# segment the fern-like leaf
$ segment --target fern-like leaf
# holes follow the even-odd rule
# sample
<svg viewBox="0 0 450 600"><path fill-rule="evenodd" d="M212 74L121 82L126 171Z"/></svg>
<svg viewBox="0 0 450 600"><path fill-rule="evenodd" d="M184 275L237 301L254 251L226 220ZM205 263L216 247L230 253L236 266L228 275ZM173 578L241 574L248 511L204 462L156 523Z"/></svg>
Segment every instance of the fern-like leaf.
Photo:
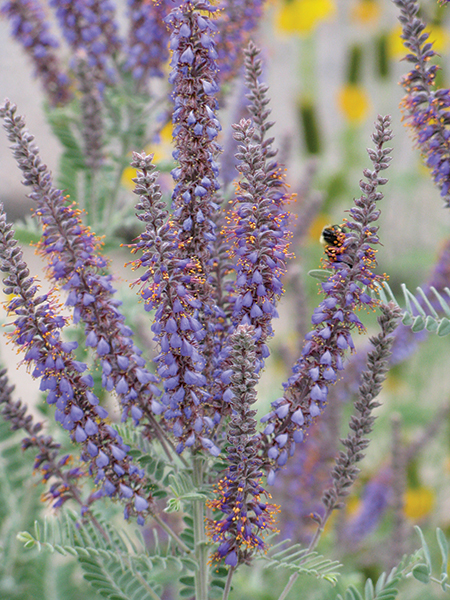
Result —
<svg viewBox="0 0 450 600"><path fill-rule="evenodd" d="M162 552L156 539L154 554L150 554L143 545L138 552L134 541L133 545L109 523L98 518L100 529L89 522L80 524L76 513L65 511L57 518L45 519L42 527L36 521L34 534L22 531L17 538L28 548L37 547L40 551L46 550L52 553L57 552L63 555L70 554L76 556L84 572L84 577L100 595L111 600L154 600L158 598L159 586L157 582L159 576L164 572L172 574L195 569L197 565L193 559L177 556L170 545Z"/></svg>
<svg viewBox="0 0 450 600"><path fill-rule="evenodd" d="M265 562L264 569L286 569L298 573L302 573L314 576L325 580L335 585L341 573L335 570L342 566L339 562L324 558L315 551L311 552L297 544L276 552L273 551L282 544L272 548L269 554L257 557Z"/></svg>
<svg viewBox="0 0 450 600"><path fill-rule="evenodd" d="M422 288L417 287L417 296L409 290L405 284L401 284L404 302L400 303L387 283L387 281L377 285L376 289L373 293L377 296L385 303L391 301L401 307L404 312L402 323L406 326L411 327L412 332L418 332L424 329L439 336L445 336L450 334L450 289L444 288L446 298L433 287L429 288L429 292L427 295ZM440 315L437 309L442 313ZM400 306L404 303L404 307Z"/></svg>

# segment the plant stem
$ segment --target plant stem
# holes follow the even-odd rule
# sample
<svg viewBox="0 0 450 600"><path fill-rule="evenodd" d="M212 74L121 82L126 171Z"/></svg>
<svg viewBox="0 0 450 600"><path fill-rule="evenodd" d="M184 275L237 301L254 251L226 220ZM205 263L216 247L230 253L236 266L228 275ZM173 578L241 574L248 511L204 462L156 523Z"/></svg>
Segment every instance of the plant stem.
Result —
<svg viewBox="0 0 450 600"><path fill-rule="evenodd" d="M230 567L227 578L223 594L222 600L228 600L229 593L231 589L231 582L235 569L234 567Z"/></svg>
<svg viewBox="0 0 450 600"><path fill-rule="evenodd" d="M195 589L196 591L195 600L208 600L208 595L207 582L208 576L206 538L204 524L204 505L203 500L197 500L193 502L193 521L194 531L195 555L198 565L198 569L195 573ZM203 481L203 458L197 455L193 455L193 470L194 484L197 490L201 488Z"/></svg>
<svg viewBox="0 0 450 600"><path fill-rule="evenodd" d="M192 552L186 545L170 527L170 526L165 523L161 518L154 514L152 514L153 519L164 529L169 536L173 538L178 545L181 550L188 554Z"/></svg>

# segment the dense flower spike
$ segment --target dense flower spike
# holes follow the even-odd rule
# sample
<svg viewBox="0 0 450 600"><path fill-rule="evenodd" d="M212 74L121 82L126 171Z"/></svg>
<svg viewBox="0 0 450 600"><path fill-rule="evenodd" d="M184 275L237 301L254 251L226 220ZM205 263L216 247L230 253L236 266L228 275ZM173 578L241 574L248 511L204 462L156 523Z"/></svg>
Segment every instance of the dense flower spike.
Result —
<svg viewBox="0 0 450 600"><path fill-rule="evenodd" d="M286 270L286 262L289 257L289 234L286 227L290 215L283 208L283 203L280 199L274 200L269 189L273 173L265 171L266 162L260 145L252 142L255 130L249 121L242 120L239 124L233 126L235 130L235 138L239 143L239 151L237 155L239 162L238 169L245 177L239 184L232 211L228 218L229 224L225 231L228 238L232 244L231 251L237 258L236 300L234 306L233 316L235 323L253 325L255 329L255 341L258 347L259 369L270 352L264 342L273 334L271 320L278 315L275 306L283 291L281 279Z"/></svg>
<svg viewBox="0 0 450 600"><path fill-rule="evenodd" d="M72 441L82 445L81 459L89 464L89 471L101 486L97 492L98 496L108 496L122 499L125 504L125 516L138 515L138 522L143 523L150 507L151 497L145 490L144 472L132 463L127 453L129 449L115 430L105 422L108 414L92 391L93 379L89 374L81 375L86 369L86 365L75 360L71 354L77 342L63 342L60 336L61 329L65 326L66 320L58 314L56 302L51 295L37 296L37 287L22 257L22 252L14 238L14 233L1 206L0 219L0 257L2 261L0 269L7 274L3 281L5 294L14 296L5 304L9 314L15 315L14 330L10 336L17 345L25 354L24 362L34 366L33 376L41 380L40 389L47 392L47 403L56 407L55 418L70 434Z"/></svg>
<svg viewBox="0 0 450 600"><path fill-rule="evenodd" d="M259 50L251 42L245 51L246 83L249 90L249 107L254 123L244 120L233 126L235 132L234 136L239 145L236 157L239 162L237 169L242 174L225 232L232 245L230 251L237 259L236 299L233 313L234 323L253 324L258 352L259 368L269 352L265 342L272 334L271 320L277 316L276 303L283 291L281 280L286 271L286 264L289 254L290 233L287 229L290 216L284 205L289 199L283 177L276 162L271 160L277 154L271 147L272 139L265 139L266 132L273 125L267 119L270 113L267 95L268 87L259 81L262 71L262 64L258 58Z"/></svg>
<svg viewBox="0 0 450 600"><path fill-rule="evenodd" d="M148 311L156 309L155 320L151 328L161 351L155 359L164 387L164 393L160 402L154 400L153 409L158 414L163 413L174 435L180 441L177 448L180 453L186 445L191 448L213 425L212 420L202 418L201 405L206 395L204 388L206 380L202 372L206 363L199 353L199 342L205 338L204 330L196 315L201 304L189 290L192 282L192 260L180 254L178 228L169 218L157 179L158 175L152 162L153 155L134 153L132 167L138 170L134 192L141 198L135 208L143 213L138 213L138 218L146 224L146 230L139 237L133 252L142 252L142 256L134 262L134 268L144 267L147 271L135 282L141 286L140 294ZM208 449L215 455L219 450L212 444L208 444Z"/></svg>
<svg viewBox="0 0 450 600"><path fill-rule="evenodd" d="M217 24L218 31L216 41L216 47L218 56L219 76L220 82L223 83L233 78L237 74L242 63L242 48L248 44L249 38L252 33L257 26L262 16L265 0L222 0L220 4L221 12Z"/></svg>
<svg viewBox="0 0 450 600"><path fill-rule="evenodd" d="M294 367L293 374L285 385L284 396L272 403L274 409L263 418L263 422L268 422L264 432L267 436L267 458L277 467L282 467L294 452L296 443L303 441L304 432L322 411L327 401L328 387L336 382L339 371L343 369L343 358L345 350L354 348L350 330L356 328L363 330L363 325L355 313L357 308L374 306L374 302L361 286L372 287L379 278L373 271L375 264L375 252L372 246L378 243L377 227L373 225L380 213L375 203L384 197L377 189L388 181L378 174L389 166L391 148L382 148L392 137L389 117L378 117L372 138L377 150L367 150L375 168L364 170L366 181L360 180L361 197L355 200L355 205L350 211L350 220L344 224L350 232L338 231L333 253L330 248L325 266L334 272L322 286L325 298L315 310L312 317L314 329L307 334L301 357ZM273 480L274 475L272 470L268 481Z"/></svg>
<svg viewBox="0 0 450 600"><path fill-rule="evenodd" d="M98 241L89 229L82 224L79 211L67 205L61 191L53 187L51 175L39 157L38 150L32 142L34 138L26 130L23 118L16 114L16 107L7 101L0 110L15 158L25 178L24 184L32 188L31 198L37 203L36 213L42 223L44 232L40 247L40 251L49 263L48 272L51 279L69 294L66 303L74 308L73 320L76 324L81 321L85 323L86 345L93 348L102 363L102 385L108 391L115 390L123 407L123 419L130 415L137 424L145 412L151 432L158 432L158 427L151 411L153 393L160 394L155 385L156 377L145 369L145 362L141 356L141 352L132 341L132 331L124 322L124 318L118 309L120 302L114 299L114 289L111 283L112 277L105 272L108 263L98 251Z"/></svg>
<svg viewBox="0 0 450 600"><path fill-rule="evenodd" d="M115 8L111 0L50 0L50 4L55 10L57 18L63 31L66 40L73 50L85 50L89 67L94 70L95 76L100 82L106 83L114 78L114 69L112 65L112 58L117 52L121 45L115 20Z"/></svg>
<svg viewBox="0 0 450 600"><path fill-rule="evenodd" d="M179 165L172 172L176 184L172 195L174 210L173 218L179 229L179 244L185 256L189 256L198 263L198 271L201 283L197 288L204 293L203 285L208 274L211 245L215 238L212 216L216 210L215 195L218 188L218 167L215 161L220 149L216 139L221 127L216 117L217 101L215 97L218 90L217 79L216 53L213 35L216 28L208 14L216 12L210 3L201 1L189 1L172 11L166 20L171 30L170 45L172 52L172 70L169 80L173 87L174 110L173 115L175 151L174 156Z"/></svg>
<svg viewBox="0 0 450 600"><path fill-rule="evenodd" d="M60 445L51 436L41 433L43 427L42 423L35 423L31 414L27 414L27 407L19 400L15 402L11 397L15 386L10 385L6 373L6 369L1 369L0 374L0 411L3 418L10 423L11 431L23 430L27 435L22 441L22 449L32 448L37 452L33 468L41 474L43 484L52 480L52 485L49 491L43 496L43 500L50 500L54 509L63 505L68 499L74 499L86 512L88 503L83 503L82 494L77 484L77 480L86 475L85 471L80 467L64 468L73 461L73 457L69 455L59 456Z"/></svg>
<svg viewBox="0 0 450 600"><path fill-rule="evenodd" d="M66 103L71 99L72 95L68 76L63 71L55 52L59 45L58 40L49 32L49 25L46 21L43 8L38 0L8 0L2 4L0 12L11 21L12 29L12 35L21 43L33 62L36 70L36 74L41 80L50 102L53 105Z"/></svg>
<svg viewBox="0 0 450 600"><path fill-rule="evenodd" d="M169 35L165 24L164 19L173 6L173 2L164 1L128 0L128 13L130 21L130 26L125 51L127 56L125 65L126 69L130 70L139 87L146 88L149 77L163 77L163 68L169 57L168 42Z"/></svg>
<svg viewBox="0 0 450 600"><path fill-rule="evenodd" d="M247 325L240 325L231 338L231 368L233 372L229 388L233 412L227 436L228 442L228 458L229 466L225 475L217 485L218 498L208 502L208 506L223 513L224 517L218 521L208 520L207 525L209 537L220 545L211 560L223 560L232 567L242 563L249 563L254 551L265 551L264 533L274 529L274 516L279 510L277 506L266 502L264 497L271 498L261 485L261 470L262 462L258 455L258 437L256 433L255 411L250 409L256 400L256 385L259 377L255 374L256 355L254 349L254 329Z"/></svg>
<svg viewBox="0 0 450 600"><path fill-rule="evenodd" d="M407 61L413 64L412 70L400 81L408 93L402 101L401 107L406 117L406 124L411 128L413 135L437 186L440 190L446 206L450 206L450 116L448 110L450 103L450 89L434 89L434 81L438 67L430 63L430 59L436 55L432 43L428 42L429 34L424 32L425 24L417 15L419 8L418 0L392 0L400 9L401 13L399 17L403 30L402 39L409 52L406 57Z"/></svg>

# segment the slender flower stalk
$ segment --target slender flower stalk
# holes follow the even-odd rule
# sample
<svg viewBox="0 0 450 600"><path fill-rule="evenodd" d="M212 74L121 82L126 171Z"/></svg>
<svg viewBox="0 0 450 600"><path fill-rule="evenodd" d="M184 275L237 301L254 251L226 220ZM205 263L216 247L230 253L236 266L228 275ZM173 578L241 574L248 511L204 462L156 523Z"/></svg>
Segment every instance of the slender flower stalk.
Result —
<svg viewBox="0 0 450 600"><path fill-rule="evenodd" d="M220 545L212 557L212 561L221 561L233 568L242 563L249 563L254 551L265 551L264 533L273 529L275 520L274 516L279 510L277 506L266 502L263 498L271 498L261 485L262 471L262 462L258 455L258 438L256 431L255 411L250 408L256 401L256 385L259 377L255 374L256 356L254 345L254 332L252 326L240 325L231 338L232 349L230 358L231 368L233 372L229 389L233 411L227 435L228 443L228 458L229 466L225 475L217 485L217 499L208 502L208 506L223 513L223 518L217 521L207 520L208 537Z"/></svg>
<svg viewBox="0 0 450 600"><path fill-rule="evenodd" d="M260 145L253 142L255 130L250 121L243 120L235 126L235 138L240 144L237 156L240 161L238 168L245 178L239 184L237 195L231 212L228 218L227 237L232 244L231 252L237 259L236 299L234 304L233 317L235 326L239 324L253 325L255 332L255 342L258 348L259 369L263 366L264 359L270 354L265 342L273 333L271 323L272 319L278 316L275 306L283 291L281 279L286 270L286 262L289 257L289 235L285 227L290 216L280 203L272 199L269 188L272 172L267 173L265 159Z"/></svg>
<svg viewBox="0 0 450 600"><path fill-rule="evenodd" d="M101 95L96 84L97 83L93 74L88 65L85 53L81 51L77 54L75 70L77 77L78 89L80 93L80 106L82 118L82 133L84 144L84 154L86 162L86 166L94 173L98 170L103 161L104 129L101 99Z"/></svg>
<svg viewBox="0 0 450 600"><path fill-rule="evenodd" d="M1 5L0 13L8 18L12 26L12 34L22 45L34 64L36 71L36 75L41 81L49 100L52 105L65 104L72 98L69 76L63 71L55 51L59 46L58 40L52 35L41 3L37 0L8 0Z"/></svg>
<svg viewBox="0 0 450 600"><path fill-rule="evenodd" d="M393 342L393 333L401 317L401 309L392 303L380 306L382 314L378 319L382 332L370 340L374 348L368 355L367 364L367 369L363 372L358 397L354 405L359 415L351 417L349 427L352 431L342 443L346 451L341 451L336 459L336 465L332 472L333 485L324 493L322 500L326 509L325 515L318 519L319 524L318 533L311 543L310 548L314 548L327 520L333 511L343 507L341 499L347 495L350 487L357 478L359 471L355 464L364 458L363 451L369 446L369 440L365 437L372 432L375 419L371 412L381 405L374 399L379 395L388 370L390 353Z"/></svg>
<svg viewBox="0 0 450 600"><path fill-rule="evenodd" d="M113 428L105 423L108 414L92 391L93 379L89 374L81 375L86 369L86 365L75 360L71 354L78 343L61 341L61 332L67 321L59 314L57 302L50 294L37 296L38 287L30 276L20 248L14 238L14 232L7 219L2 206L0 216L0 249L1 269L5 274L3 291L7 296L13 295L6 305L8 313L15 316L14 330L9 336L25 354L24 363L34 367L32 374L41 380L40 390L48 393L46 400L49 405L55 404L55 419L68 431L73 442L82 445L81 459L89 465L89 472L100 486L97 495L123 499L125 506L125 518L136 514L139 523L143 523L152 502L151 494L146 491L147 483L142 470L132 463L128 453L129 448Z"/></svg>
<svg viewBox="0 0 450 600"><path fill-rule="evenodd" d="M429 62L436 55L432 43L428 41L430 33L424 32L426 26L422 19L417 16L419 9L419 4L417 0L393 0L394 4L400 9L399 19L403 29L402 38L408 51L406 58L413 66L412 70L400 80L407 93L401 104L407 126L411 129L414 138L425 160L426 165L430 168L435 183L439 189L446 206L450 206L450 117L448 111L450 104L450 89L435 89L435 78L438 66Z"/></svg>
<svg viewBox="0 0 450 600"><path fill-rule="evenodd" d="M376 125L376 130L372 137L377 149L368 151L374 170L364 169L365 180L360 181L361 197L355 200L355 205L350 211L350 218L344 225L351 231L338 230L333 247L328 248L326 267L334 272L322 286L325 298L315 310L312 317L314 329L307 334L301 357L293 368L293 374L285 385L284 396L272 403L273 410L262 419L267 423L265 430L267 449L267 457L272 465L268 481L274 481L274 469L284 466L295 450L295 445L303 440L304 432L322 412L327 402L328 388L337 380L338 372L343 370L343 358L345 350L354 348L351 332L354 328L365 330L355 311L361 307L373 308L376 303L361 287L371 287L380 279L372 270L376 264L373 245L378 244L377 228L373 223L378 219L380 212L375 204L384 197L377 187L386 184L387 179L380 177L380 172L389 166L391 149L382 147L392 138L390 118L379 116Z"/></svg>
<svg viewBox="0 0 450 600"><path fill-rule="evenodd" d="M217 77L216 53L213 35L216 28L209 15L216 11L208 1L190 0L171 12L166 20L171 30L170 45L172 53L170 82L173 86L174 111L173 116L173 134L175 145L174 157L179 166L171 172L176 183L172 196L174 210L173 219L179 229L179 242L182 253L198 263L199 292L204 296L204 286L209 270L209 263L215 234L212 216L218 207L215 201L216 191L219 187L216 159L220 149L216 139L221 127L216 117L217 103L215 96L218 90Z"/></svg>
<svg viewBox="0 0 450 600"><path fill-rule="evenodd" d="M43 238L39 246L40 251L48 263L48 276L68 294L66 305L74 307L73 320L76 324L81 321L85 323L86 346L92 348L100 360L102 368L102 385L109 392L115 390L123 409L123 419L131 416L136 425L145 414L149 438L156 434L164 444L150 406L155 395L161 395L156 385L157 378L145 368L145 362L132 340L133 331L125 324L124 316L119 311L120 302L114 299L115 290L112 286L112 277L106 271L108 263L98 250L99 242L90 230L82 223L79 211L68 205L61 191L53 187L51 174L41 160L32 136L26 131L23 117L16 115L16 106L7 101L0 111L9 139L12 143L13 154L25 178L23 183L33 190L29 197L37 203L36 214L43 225Z"/></svg>

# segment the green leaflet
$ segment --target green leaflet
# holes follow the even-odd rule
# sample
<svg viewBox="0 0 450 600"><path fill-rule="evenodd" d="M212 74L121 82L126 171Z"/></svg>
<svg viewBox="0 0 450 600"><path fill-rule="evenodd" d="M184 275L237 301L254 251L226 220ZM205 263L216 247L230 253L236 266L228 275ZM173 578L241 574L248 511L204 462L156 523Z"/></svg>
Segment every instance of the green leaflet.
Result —
<svg viewBox="0 0 450 600"><path fill-rule="evenodd" d="M264 561L264 569L286 569L298 573L302 573L314 576L326 580L334 586L341 574L335 570L342 566L339 562L327 559L315 552L309 552L298 544L286 548L277 552L273 552L282 545L289 540L286 540L271 548L267 555L258 556L257 559Z"/></svg>
<svg viewBox="0 0 450 600"><path fill-rule="evenodd" d="M83 570L86 581L102 596L111 600L155 600L159 598L160 586L158 579L159 575L164 580L163 573L170 574L173 581L174 574L193 569L196 565L192 558L179 557L170 545L162 549L156 536L152 555L147 551L137 535L140 549L136 548L137 542L126 539L108 522L102 520L96 515L101 527L106 534L106 538L91 522L80 523L77 514L66 510L57 518L45 518L41 526L36 520L34 535L29 532L21 532L17 537L27 548L36 547L41 551L46 550L52 553L75 555Z"/></svg>
<svg viewBox="0 0 450 600"><path fill-rule="evenodd" d="M420 527L416 526L414 528L419 536L421 541L421 551L424 561L415 566L412 573L415 579L427 585L431 581L440 585L444 592L450 592L450 585L448 582L448 542L440 528L436 528L436 535L437 543L441 556L441 561L439 577L435 577L431 574L438 569L434 568L432 556L431 552Z"/></svg>
<svg viewBox="0 0 450 600"><path fill-rule="evenodd" d="M445 288L446 297L439 293L434 287L430 287L430 291L427 296L421 287L417 287L417 295L415 295L407 288L405 284L402 284L403 299L405 305L402 323L406 326L410 327L413 332L418 332L424 329L441 337L450 334L450 290ZM377 284L376 290L371 295L378 297L385 303L391 301L400 306L401 304L395 296L387 282L381 284ZM445 314L438 314L437 308Z"/></svg>

